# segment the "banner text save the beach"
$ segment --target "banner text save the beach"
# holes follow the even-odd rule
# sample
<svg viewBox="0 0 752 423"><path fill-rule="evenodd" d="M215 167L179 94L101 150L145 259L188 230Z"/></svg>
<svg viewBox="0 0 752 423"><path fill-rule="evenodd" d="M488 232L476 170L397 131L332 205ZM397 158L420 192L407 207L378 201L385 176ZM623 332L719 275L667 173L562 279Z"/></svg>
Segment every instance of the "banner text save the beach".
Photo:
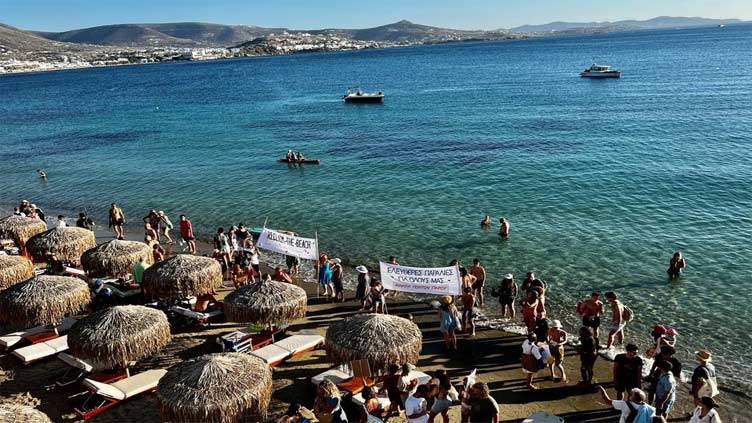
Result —
<svg viewBox="0 0 752 423"><path fill-rule="evenodd" d="M303 259L314 260L318 260L318 251L316 243L316 239L307 238L303 238L279 232L269 229L264 229L260 235L257 243L258 247L264 249L291 256L299 257Z"/></svg>

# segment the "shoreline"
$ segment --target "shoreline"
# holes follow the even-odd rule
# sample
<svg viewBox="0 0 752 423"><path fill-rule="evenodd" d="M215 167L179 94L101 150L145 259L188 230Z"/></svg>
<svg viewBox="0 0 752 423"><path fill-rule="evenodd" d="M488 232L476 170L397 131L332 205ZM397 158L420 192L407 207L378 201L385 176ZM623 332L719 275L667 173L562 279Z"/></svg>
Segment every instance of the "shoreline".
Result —
<svg viewBox="0 0 752 423"><path fill-rule="evenodd" d="M613 423L619 416L599 399L599 395L593 391L579 389L574 386L579 378L579 360L571 346L566 348L564 365L569 378L568 384L549 381L545 369L536 375L537 392L524 389L524 377L519 364L519 346L522 342L522 335L487 328L478 328L476 337L458 334L459 353L447 354L444 349L435 312L426 302L402 296L396 298L389 296L387 300L390 314L413 318L423 332L423 346L417 367L427 373L440 368L448 370L453 383L457 383L474 368L478 370L479 380L489 384L492 394L500 406L500 422L516 423L539 409L564 417L566 422ZM49 385L66 369L60 360L50 359L24 367L8 354L0 354L0 383L3 388L2 398L16 403L30 405L48 414L53 421L81 421L71 412L76 402L67 397L81 390L77 386L48 389ZM274 387L267 422L281 416L290 404L297 402L307 406L312 403L314 390L309 380L312 376L333 367L326 359L324 349L315 351L287 361L274 368ZM141 361L132 369L133 373L170 366L192 357L217 351L214 337L244 327L240 324L219 322L198 330L174 331L171 343L152 357ZM294 282L308 292L308 312L305 318L291 323L289 332L325 334L327 325L347 316L358 313L359 305L352 300L353 290L345 289L346 303L335 303L315 296L315 282L306 282L305 277ZM92 420L101 423L111 423L137 420L143 423L159 423L155 395L145 395L122 403ZM752 402L749 397L725 391L721 395L723 420L728 423L742 423L752 420ZM692 407L686 384L680 384L671 422L685 422ZM611 363L606 360L597 360L595 367L595 381L602 383L612 396ZM460 407L455 405L450 408L450 421L459 421ZM345 400L345 408L351 421L356 421L353 407ZM112 239L107 232L97 231L97 242ZM211 244L197 243L199 253L211 250ZM221 288L218 297L223 298L232 288ZM397 423L406 422L402 416L389 420ZM138 234L131 231L125 234L134 240Z"/></svg>
<svg viewBox="0 0 752 423"><path fill-rule="evenodd" d="M526 330L521 321L521 310L517 312L516 321L501 317L495 308L495 298L487 296L487 304L475 321L478 328L498 330L509 336L525 335ZM357 283L357 273L354 268L358 265L365 264L368 268L370 274L378 278L379 274L378 264L352 263L348 258L343 258L344 276L344 286L346 291L353 291ZM719 387L722 391L743 397L752 399L752 385L732 380L732 376L720 374L719 379ZM265 266L270 274L277 265L287 270L284 255L263 250L260 259L262 270ZM211 256L213 251L212 234L196 233L196 255ZM308 284L317 284L311 261L301 259L300 273L296 280ZM174 229L170 232L175 244L161 244L166 251L167 256L184 252L186 250L178 251L181 247L179 243L179 227L172 218ZM398 292L397 298L402 301L406 300L428 304L432 300L439 298L430 295L405 292ZM58 214L65 214L68 225L74 227L78 213L52 208L46 214L48 222L54 222ZM115 238L113 232L104 225L97 224L94 231L98 244ZM624 351L624 344L609 350L601 349L597 352L602 359L612 362L615 355ZM142 233L134 228L134 224L126 224L124 231L125 239L142 241L143 237ZM689 379L694 368L693 362L683 360L682 380ZM565 328L570 334L574 334L578 328L565 324ZM630 342L637 343L643 351L641 342L631 338ZM648 363L652 364L652 360L642 356ZM602 333L600 341L605 341L605 334ZM0 212L6 208L0 204ZM549 310L549 315L557 316ZM568 313L557 309L556 312ZM609 327L603 323L602 328ZM330 254L330 258L337 257ZM486 289L492 287L487 284ZM95 218L95 222L100 222Z"/></svg>

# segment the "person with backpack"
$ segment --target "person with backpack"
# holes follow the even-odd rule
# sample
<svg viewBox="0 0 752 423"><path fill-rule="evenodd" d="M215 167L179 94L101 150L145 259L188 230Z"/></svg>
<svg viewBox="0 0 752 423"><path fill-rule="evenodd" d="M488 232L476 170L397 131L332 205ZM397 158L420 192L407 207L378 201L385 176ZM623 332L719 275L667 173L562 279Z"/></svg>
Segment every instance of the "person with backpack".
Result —
<svg viewBox="0 0 752 423"><path fill-rule="evenodd" d="M629 400L612 400L608 395L606 391L602 386L598 385L597 387L603 400L617 410L621 412L619 423L652 423L654 417L656 417L656 412L655 408L646 403L646 396L645 392L637 388L630 390Z"/></svg>
<svg viewBox="0 0 752 423"><path fill-rule="evenodd" d="M701 350L694 353L699 364L695 369L691 377L692 384L691 393L694 399L696 405L700 405L701 398L706 397L712 398L719 394L716 378L716 370L712 363L712 354L706 350Z"/></svg>
<svg viewBox="0 0 752 423"><path fill-rule="evenodd" d="M612 309L612 322L607 342L606 349L610 349L616 336L617 344L623 344L624 330L627 323L633 320L634 315L631 309L619 301L615 292L607 292L605 296Z"/></svg>

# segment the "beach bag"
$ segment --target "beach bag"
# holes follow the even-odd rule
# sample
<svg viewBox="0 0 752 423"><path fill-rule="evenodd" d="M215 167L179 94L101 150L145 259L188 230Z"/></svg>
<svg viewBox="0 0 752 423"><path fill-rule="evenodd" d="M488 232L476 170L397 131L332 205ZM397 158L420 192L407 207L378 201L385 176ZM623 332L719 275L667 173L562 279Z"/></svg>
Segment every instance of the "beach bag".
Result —
<svg viewBox="0 0 752 423"><path fill-rule="evenodd" d="M624 304L623 309L622 318L624 322L629 322L633 321L635 316L633 310L627 306L625 305Z"/></svg>
<svg viewBox="0 0 752 423"><path fill-rule="evenodd" d="M522 354L521 362L523 369L529 372L534 373L541 369L538 366L538 360L531 354Z"/></svg>
<svg viewBox="0 0 752 423"><path fill-rule="evenodd" d="M716 377L712 376L707 368L703 366L704 370L708 377L704 378L706 382L698 391L697 398L708 397L713 398L719 394Z"/></svg>

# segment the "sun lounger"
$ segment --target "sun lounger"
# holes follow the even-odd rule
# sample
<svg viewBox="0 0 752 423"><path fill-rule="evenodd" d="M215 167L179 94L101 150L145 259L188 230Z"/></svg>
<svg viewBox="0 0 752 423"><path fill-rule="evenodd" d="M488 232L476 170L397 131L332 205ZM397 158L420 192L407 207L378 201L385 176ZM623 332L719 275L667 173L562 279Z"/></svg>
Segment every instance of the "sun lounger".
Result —
<svg viewBox="0 0 752 423"><path fill-rule="evenodd" d="M333 368L312 377L311 379L311 383L317 386L324 380L328 380L336 384L351 378L353 377L353 373L349 366L344 365L340 365L340 366Z"/></svg>
<svg viewBox="0 0 752 423"><path fill-rule="evenodd" d="M323 344L324 338L319 335L293 335L282 340L258 349L251 352L251 354L263 359L270 367L274 367L286 359L300 355L306 352L310 351Z"/></svg>
<svg viewBox="0 0 752 423"><path fill-rule="evenodd" d="M279 347L275 344L271 344L253 351L250 354L260 358L266 362L271 368L279 364L290 356L291 354L289 350Z"/></svg>
<svg viewBox="0 0 752 423"><path fill-rule="evenodd" d="M42 326L38 326L28 329L10 333L0 336L0 348L9 349L23 341L26 338L38 334L50 331L49 327ZM63 333L68 331L76 321L76 319L67 316L56 329L58 334Z"/></svg>
<svg viewBox="0 0 752 423"><path fill-rule="evenodd" d="M61 387L70 385L82 381L85 377L99 382L110 383L124 378L128 376L128 369L107 370L103 366L91 361L79 358L63 352L56 355L59 359L69 366L63 375L60 380L56 381L56 385Z"/></svg>
<svg viewBox="0 0 752 423"><path fill-rule="evenodd" d="M80 407L74 410L85 420L97 415L121 402L147 392L156 390L159 380L168 372L164 369L158 369L156 370L151 370L123 379L111 384L99 382L91 379L85 379L82 384L91 393ZM97 397L102 398L96 406L89 407L89 402Z"/></svg>
<svg viewBox="0 0 752 423"><path fill-rule="evenodd" d="M211 319L223 315L223 310L215 310L207 312L199 312L182 307L178 306L172 306L169 310L173 312L181 315L188 318L193 319L202 324L207 323Z"/></svg>
<svg viewBox="0 0 752 423"><path fill-rule="evenodd" d="M67 335L66 335L51 340L17 349L11 353L22 361L24 364L28 364L57 354L58 353L68 350Z"/></svg>
<svg viewBox="0 0 752 423"><path fill-rule="evenodd" d="M324 344L324 338L319 335L297 334L299 335L293 335L274 343L274 345L289 351L292 358L309 351L311 351Z"/></svg>

